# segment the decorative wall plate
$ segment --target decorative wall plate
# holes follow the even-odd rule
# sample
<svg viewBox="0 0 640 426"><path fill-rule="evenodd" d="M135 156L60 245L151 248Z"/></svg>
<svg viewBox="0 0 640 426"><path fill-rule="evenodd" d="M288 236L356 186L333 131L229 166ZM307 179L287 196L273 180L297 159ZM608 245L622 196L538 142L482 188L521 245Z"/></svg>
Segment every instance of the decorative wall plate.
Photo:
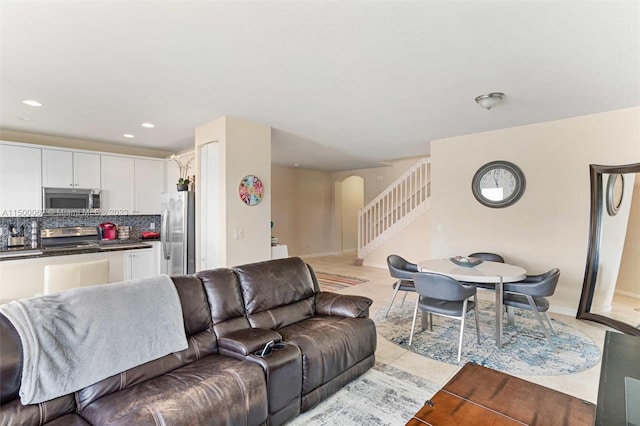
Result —
<svg viewBox="0 0 640 426"><path fill-rule="evenodd" d="M242 201L246 204L250 206L256 205L260 203L263 197L264 193L264 187L262 181L257 177L253 175L246 175L241 181L239 187L239 194Z"/></svg>

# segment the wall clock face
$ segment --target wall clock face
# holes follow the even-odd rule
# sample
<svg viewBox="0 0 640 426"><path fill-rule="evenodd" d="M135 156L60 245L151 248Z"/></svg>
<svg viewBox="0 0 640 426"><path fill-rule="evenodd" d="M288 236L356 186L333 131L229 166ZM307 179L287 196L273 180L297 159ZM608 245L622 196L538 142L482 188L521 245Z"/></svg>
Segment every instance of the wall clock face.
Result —
<svg viewBox="0 0 640 426"><path fill-rule="evenodd" d="M497 208L502 208L512 205L520 199L524 192L526 184L525 177L521 169L514 164L506 161L494 161L484 165L478 169L473 178L472 183L472 192L476 199L482 204L488 207Z"/></svg>
<svg viewBox="0 0 640 426"><path fill-rule="evenodd" d="M615 216L618 212L622 203L624 190L624 176L621 174L610 174L608 178L606 190L606 205L607 211L610 216Z"/></svg>

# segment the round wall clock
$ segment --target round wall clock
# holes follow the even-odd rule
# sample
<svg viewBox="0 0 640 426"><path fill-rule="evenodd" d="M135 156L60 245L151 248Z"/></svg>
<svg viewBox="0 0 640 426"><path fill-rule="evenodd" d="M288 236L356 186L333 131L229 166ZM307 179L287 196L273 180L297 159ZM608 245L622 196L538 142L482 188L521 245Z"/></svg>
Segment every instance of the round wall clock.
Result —
<svg viewBox="0 0 640 426"><path fill-rule="evenodd" d="M246 175L241 181L239 187L239 195L242 201L246 204L250 206L256 205L260 203L263 197L264 193L264 187L262 181L257 177L253 175Z"/></svg>
<svg viewBox="0 0 640 426"><path fill-rule="evenodd" d="M624 176L621 174L610 174L608 178L606 190L606 205L607 211L610 216L615 216L618 212L622 203L624 191Z"/></svg>
<svg viewBox="0 0 640 426"><path fill-rule="evenodd" d="M510 206L519 200L522 196L525 189L526 183L524 174L520 168L514 164L510 162L500 160L488 163L479 168L475 174L472 181L472 192L476 199L482 204L488 207L495 208L502 208Z"/></svg>

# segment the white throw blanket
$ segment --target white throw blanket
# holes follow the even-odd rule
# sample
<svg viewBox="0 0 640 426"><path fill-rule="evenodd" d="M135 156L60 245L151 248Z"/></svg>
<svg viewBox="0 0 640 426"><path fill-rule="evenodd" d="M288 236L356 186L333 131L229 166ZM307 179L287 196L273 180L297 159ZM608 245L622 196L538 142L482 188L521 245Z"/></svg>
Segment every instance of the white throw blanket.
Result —
<svg viewBox="0 0 640 426"><path fill-rule="evenodd" d="M33 404L49 400L78 390L133 367L187 348L181 305L177 291L167 274L149 278L118 283L79 288L45 296L19 300L0 306L0 312L8 318L19 333L23 349L23 365L20 395L22 404Z"/></svg>

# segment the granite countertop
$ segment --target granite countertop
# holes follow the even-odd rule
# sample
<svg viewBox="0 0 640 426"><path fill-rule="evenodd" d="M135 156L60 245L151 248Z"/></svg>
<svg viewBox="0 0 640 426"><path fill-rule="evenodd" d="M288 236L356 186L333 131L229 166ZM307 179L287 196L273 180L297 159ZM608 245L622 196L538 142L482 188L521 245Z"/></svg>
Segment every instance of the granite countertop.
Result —
<svg viewBox="0 0 640 426"><path fill-rule="evenodd" d="M81 254L143 249L153 247L147 243L154 240L115 240L108 242L97 242L90 245L75 247L34 248L27 246L23 247L0 249L0 261L5 261L60 256Z"/></svg>

